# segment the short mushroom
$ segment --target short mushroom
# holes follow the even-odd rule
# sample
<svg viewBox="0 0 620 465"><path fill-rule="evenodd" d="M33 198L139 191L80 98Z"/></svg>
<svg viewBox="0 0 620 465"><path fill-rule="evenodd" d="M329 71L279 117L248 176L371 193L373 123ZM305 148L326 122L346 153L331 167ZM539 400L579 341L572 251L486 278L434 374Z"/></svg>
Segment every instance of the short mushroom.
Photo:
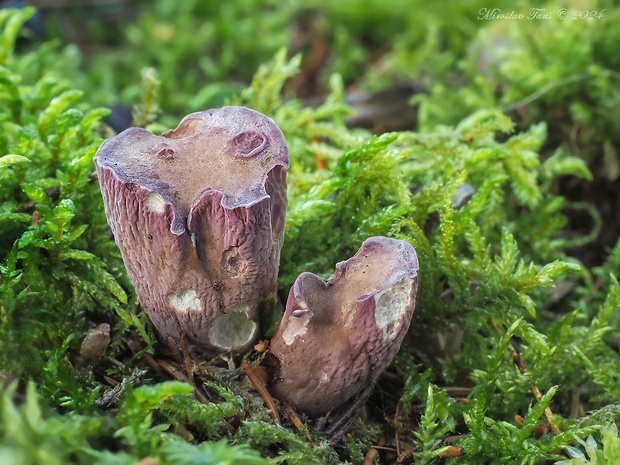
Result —
<svg viewBox="0 0 620 465"><path fill-rule="evenodd" d="M110 325L107 323L102 323L97 326L89 331L89 332L83 340L80 349L80 356L83 362L92 362L103 357L107 349L110 342Z"/></svg>
<svg viewBox="0 0 620 465"><path fill-rule="evenodd" d="M158 136L140 128L130 128L104 143L94 157L108 221L141 304L162 337L180 343L183 333L192 349L207 353L247 350L258 336L257 312L261 301L275 294L287 203L286 190L286 170L288 166L288 150L283 134L271 119L255 111L241 107L225 107L191 114L185 117L175 129Z"/></svg>
<svg viewBox="0 0 620 465"><path fill-rule="evenodd" d="M308 272L300 274L291 289L282 321L272 340L266 363L274 372L270 389L274 396L290 403L309 416L318 416L342 404L373 383L389 364L398 350L409 327L414 309L417 286L418 262L414 248L408 242L384 237L374 237L365 241L357 253L348 260L337 264L335 274L325 282L317 276Z"/></svg>

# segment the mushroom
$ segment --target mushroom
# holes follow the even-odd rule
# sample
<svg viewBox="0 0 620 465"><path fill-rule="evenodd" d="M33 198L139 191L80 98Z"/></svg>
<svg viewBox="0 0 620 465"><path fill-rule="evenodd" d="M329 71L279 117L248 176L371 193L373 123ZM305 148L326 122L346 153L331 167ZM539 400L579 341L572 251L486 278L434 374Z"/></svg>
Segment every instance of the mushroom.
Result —
<svg viewBox="0 0 620 465"><path fill-rule="evenodd" d="M364 242L358 252L348 260L337 264L335 272L326 282L308 271L299 276L291 289L282 321L271 342L270 354L265 362L272 371L273 377L270 389L274 396L290 403L309 416L318 416L342 404L373 383L390 363L397 352L408 329L414 309L417 286L418 262L414 248L408 242L384 237L372 237Z"/></svg>
<svg viewBox="0 0 620 465"><path fill-rule="evenodd" d="M270 118L244 107L226 107L191 114L185 117L175 129L157 136L142 128L130 128L104 143L94 157L108 221L141 304L162 337L179 343L184 336L192 350L214 354L226 351L238 352L250 347L258 335L258 310L262 301L275 295L287 204L286 189L286 170L288 166L288 149L282 132Z"/></svg>
<svg viewBox="0 0 620 465"><path fill-rule="evenodd" d="M107 349L110 342L110 325L107 323L102 323L97 326L89 331L89 332L83 340L80 349L80 357L85 362L91 362L103 357Z"/></svg>

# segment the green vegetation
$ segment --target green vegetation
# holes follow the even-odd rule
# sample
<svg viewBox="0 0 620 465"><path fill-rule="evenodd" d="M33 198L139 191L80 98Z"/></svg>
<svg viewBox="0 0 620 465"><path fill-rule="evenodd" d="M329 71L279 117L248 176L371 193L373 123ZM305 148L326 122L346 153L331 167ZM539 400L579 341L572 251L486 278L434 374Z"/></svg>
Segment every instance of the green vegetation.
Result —
<svg viewBox="0 0 620 465"><path fill-rule="evenodd" d="M214 2L158 0L40 12L46 23L38 38L24 24L36 11L0 9L0 446L0 463L15 464L324 464L377 463L454 464L603 464L619 462L620 378L620 200L620 118L620 65L617 52L620 12L611 1L548 3L552 18L536 20L480 20L480 8L529 12L528 2L452 2L439 8L417 0L392 2L349 0L338 2ZM328 277L336 263L351 256L368 236L385 235L410 241L421 258L417 310L403 347L351 427L337 444L311 420L298 427L287 414L279 425L238 368L238 359L194 360L194 380L174 373L175 356L156 336L140 307L106 222L92 159L101 141L114 133L108 124L120 105L130 106L134 123L158 132L176 125L185 113L226 104L245 105L275 118L290 146L289 205L279 284L283 300L297 275L306 270ZM417 128L388 132L346 127L356 108L347 102L352 89L370 92L392 88L402 82L413 82L425 89L410 101L419 106ZM90 362L80 355L81 341L99 323L111 324L111 341L103 358ZM54 39L68 24L82 35L76 44ZM573 16L582 10L604 11L597 20ZM556 13L564 6L573 17L562 20ZM100 16L118 18L113 24L93 20ZM472 188L471 198L463 198L463 186Z"/></svg>

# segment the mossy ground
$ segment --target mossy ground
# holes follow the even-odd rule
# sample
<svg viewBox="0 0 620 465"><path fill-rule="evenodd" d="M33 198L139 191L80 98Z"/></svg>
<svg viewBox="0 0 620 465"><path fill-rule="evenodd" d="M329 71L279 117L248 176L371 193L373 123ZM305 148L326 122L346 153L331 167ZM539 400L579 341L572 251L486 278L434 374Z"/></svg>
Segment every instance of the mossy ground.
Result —
<svg viewBox="0 0 620 465"><path fill-rule="evenodd" d="M0 11L0 378L0 464L413 463L417 464L620 463L617 423L620 417L620 154L620 63L617 52L620 12L612 1L550 2L542 7L549 18L527 19L534 6L526 2L452 2L430 5L416 0L279 2L124 1ZM385 235L410 241L421 260L416 314L403 347L349 427L337 428L342 411L332 413L324 427L283 410L279 425L245 376L238 359L186 360L159 342L137 301L105 220L92 158L102 140L129 123L159 132L175 126L184 114L225 104L245 105L275 118L290 146L289 207L281 267L279 312L294 279L303 270L329 277L336 262L349 258L368 236ZM80 356L80 345L90 330L100 323L111 324L111 341L103 357L91 362ZM522 20L485 18L484 8L525 14ZM258 350L245 358L252 364L262 356ZM470 199L461 196L463 185L474 191Z"/></svg>

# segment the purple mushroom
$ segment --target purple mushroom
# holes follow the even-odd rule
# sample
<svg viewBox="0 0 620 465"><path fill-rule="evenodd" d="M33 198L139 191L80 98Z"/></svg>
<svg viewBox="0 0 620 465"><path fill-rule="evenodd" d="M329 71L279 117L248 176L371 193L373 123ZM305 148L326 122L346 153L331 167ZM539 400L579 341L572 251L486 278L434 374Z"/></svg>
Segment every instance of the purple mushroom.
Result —
<svg viewBox="0 0 620 465"><path fill-rule="evenodd" d="M288 150L283 134L271 119L250 109L239 107L226 107L187 115L177 128L158 136L140 128L131 128L104 142L94 158L103 196L107 218L142 306L164 340L171 338L179 344L183 333L192 349L213 354L225 351L240 352L250 347L258 335L257 313L261 301L275 294L287 203L286 190L286 170L288 166Z"/></svg>
<svg viewBox="0 0 620 465"><path fill-rule="evenodd" d="M291 403L309 416L318 416L342 404L375 381L396 354L408 329L415 306L418 270L418 260L414 249L408 242L384 237L374 237L365 241L359 251L351 259L337 264L335 273L325 282L313 273L301 273L291 289L282 321L271 342L270 355L266 362L275 370L270 391L278 398Z"/></svg>

